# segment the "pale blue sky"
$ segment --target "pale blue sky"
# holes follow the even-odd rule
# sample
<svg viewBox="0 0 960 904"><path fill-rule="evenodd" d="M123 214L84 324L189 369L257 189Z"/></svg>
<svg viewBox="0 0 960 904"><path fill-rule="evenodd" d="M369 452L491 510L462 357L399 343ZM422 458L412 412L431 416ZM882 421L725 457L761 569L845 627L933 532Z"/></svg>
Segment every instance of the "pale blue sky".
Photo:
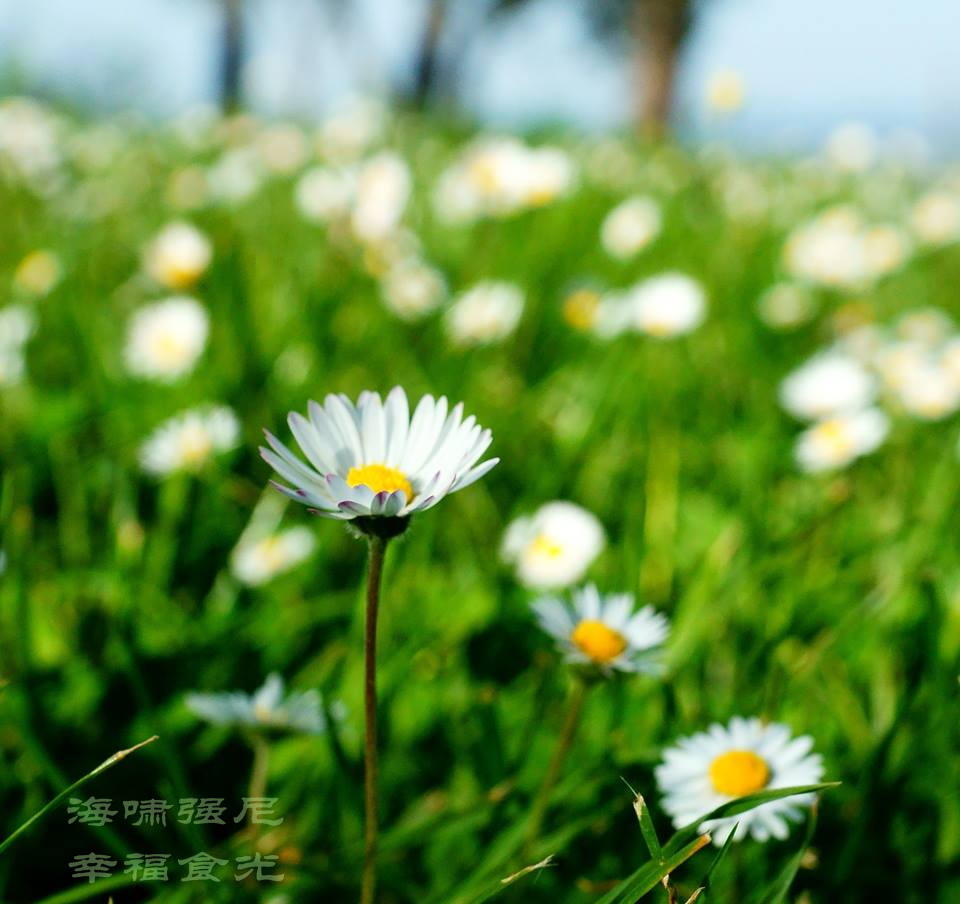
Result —
<svg viewBox="0 0 960 904"><path fill-rule="evenodd" d="M681 119L688 133L717 134L765 147L810 146L839 122L855 119L870 123L882 133L904 128L922 132L939 148L960 148L960 0L709 0L685 57L681 90ZM209 52L216 34L215 7L208 0L0 0L0 64L13 61L47 85L164 115L210 97L213 82ZM541 0L521 15L503 20L497 28L476 29L473 22L485 0L468 0L452 27L451 46L462 52L464 106L486 121L510 126L560 118L594 129L622 124L629 110L629 71L625 62L586 40L578 13L582 0ZM354 0L355 11L347 27L330 21L334 0L250 0L253 39L248 82L253 103L268 112L315 112L359 86L374 89L408 66L424 6L422 0ZM700 100L705 80L713 70L730 67L742 73L748 85L748 106L733 122L715 123L705 117Z"/></svg>

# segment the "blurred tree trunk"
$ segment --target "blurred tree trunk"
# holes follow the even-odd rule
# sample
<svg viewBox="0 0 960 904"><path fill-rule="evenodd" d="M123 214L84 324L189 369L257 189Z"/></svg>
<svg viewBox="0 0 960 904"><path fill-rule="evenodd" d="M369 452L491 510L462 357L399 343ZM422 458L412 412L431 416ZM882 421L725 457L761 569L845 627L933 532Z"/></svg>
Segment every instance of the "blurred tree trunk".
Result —
<svg viewBox="0 0 960 904"><path fill-rule="evenodd" d="M222 14L219 83L219 98L222 111L228 113L236 111L240 107L241 95L242 65L244 53L243 0L220 0Z"/></svg>
<svg viewBox="0 0 960 904"><path fill-rule="evenodd" d="M691 0L635 0L631 23L635 46L636 125L649 137L660 138L667 132L673 104L679 53L689 30L692 16Z"/></svg>
<svg viewBox="0 0 960 904"><path fill-rule="evenodd" d="M413 101L415 106L421 109L425 107L432 93L437 76L439 44L443 33L446 17L448 0L429 0L426 25L423 32L415 66L415 79L413 89Z"/></svg>

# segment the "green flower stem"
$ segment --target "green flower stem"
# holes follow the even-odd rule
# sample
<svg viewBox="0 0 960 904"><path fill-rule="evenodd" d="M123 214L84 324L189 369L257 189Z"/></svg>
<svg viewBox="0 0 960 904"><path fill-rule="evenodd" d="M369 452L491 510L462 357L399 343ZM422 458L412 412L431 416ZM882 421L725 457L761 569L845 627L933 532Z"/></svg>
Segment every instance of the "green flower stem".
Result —
<svg viewBox="0 0 960 904"><path fill-rule="evenodd" d="M524 845L524 854L529 854L539 834L550 803L551 794L561 774L565 762L572 747L580 720L588 686L587 682L580 676L575 676L568 697L566 714L554 752L541 785L530 810Z"/></svg>
<svg viewBox="0 0 960 904"><path fill-rule="evenodd" d="M365 772L365 837L361 897L361 904L373 904L375 898L378 833L377 691L376 686L376 659L377 627L382 572L388 538L371 534L368 537L368 568L366 598L364 641L364 698L365 732L364 762Z"/></svg>
<svg viewBox="0 0 960 904"><path fill-rule="evenodd" d="M266 797L266 791L270 754L269 742L259 731L251 735L250 742L253 753L253 757L248 794L249 799L258 799ZM252 823L254 812L251 808L248 814Z"/></svg>

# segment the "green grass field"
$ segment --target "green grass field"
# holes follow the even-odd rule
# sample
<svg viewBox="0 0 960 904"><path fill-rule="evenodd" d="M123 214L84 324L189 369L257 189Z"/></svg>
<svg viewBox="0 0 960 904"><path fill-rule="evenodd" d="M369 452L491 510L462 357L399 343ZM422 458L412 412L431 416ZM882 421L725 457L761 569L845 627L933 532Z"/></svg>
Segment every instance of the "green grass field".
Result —
<svg viewBox="0 0 960 904"><path fill-rule="evenodd" d="M0 139L0 308L26 308L33 322L19 378L0 379L0 549L0 838L112 753L156 734L161 738L92 781L79 796L112 799L120 815L103 829L69 822L64 802L0 853L0 901L327 902L356 901L363 853L363 542L291 502L281 524L310 528L316 547L303 563L257 586L245 586L231 569L231 554L259 502L281 500L257 451L265 427L291 442L286 416L335 391L447 395L492 430L496 469L421 515L388 551L380 628L381 903L470 904L494 889L501 901L595 903L650 859L625 781L645 797L661 841L672 833L652 771L669 744L736 715L762 717L813 737L827 780L843 783L819 796L816 828L788 893L772 885L805 845L806 823L792 825L789 841L733 843L700 901L960 901L960 572L956 417L914 418L882 394L891 429L881 448L847 466L816 474L797 469L792 448L801 427L778 403L780 381L855 320L891 326L902 312L933 307L960 319L960 244L918 242L892 271L844 288L804 287L816 308L792 329L774 329L757 315L758 298L788 277L782 249L794 227L838 203L909 232L911 208L933 183L956 194L956 175L883 161L857 173L824 162L755 160L621 140L548 136L577 172L570 187L511 212L452 224L436 213L434 186L470 138L436 123L396 117L360 156L389 146L410 164L414 189L401 221L449 289L440 309L406 321L384 305L381 281L390 247L358 240L342 222L309 223L293 203L300 174L331 152L313 145L284 172L258 164L258 187L242 200L182 196L231 146L257 149L258 125L213 126L189 143L173 130L56 122L56 160L27 173ZM663 676L619 675L593 686L538 837L523 850L523 830L561 728L571 671L532 613L536 591L523 587L499 552L508 523L556 498L576 502L601 520L607 544L583 580L634 595L670 617ZM140 307L172 293L143 273L143 248L172 220L188 220L212 242L210 266L186 289L209 313L209 336L194 368L170 383L131 376L123 358L128 319ZM184 703L189 692L255 691L275 671L292 690L321 692L328 725L322 734L285 733L270 741L264 783L284 823L250 828L232 822L251 780L253 752L245 733L203 723ZM585 285L602 294L667 271L682 271L702 284L708 306L701 326L673 339L627 331L609 338L571 324L569 294ZM155 478L140 468L140 445L165 418L206 403L231 406L241 425L235 447L193 470ZM486 279L514 282L526 296L521 321L503 339L467 347L450 340L444 310L461 291ZM625 262L608 255L598 237L607 211L634 193L653 197L663 213L660 235ZM205 851L230 862L219 885L181 882L175 862ZM233 861L256 850L277 855L283 882L233 881ZM133 853L171 853L171 882L132 882L123 860ZM227 825L180 824L178 798L225 798ZM707 847L672 873L678 902L701 886L717 848ZM121 800L172 800L167 826L134 825ZM117 861L112 877L93 884L72 877L71 860L92 851ZM60 276L38 287L23 273L23 258L42 248L56 255ZM555 862L500 889L499 880L551 854Z"/></svg>

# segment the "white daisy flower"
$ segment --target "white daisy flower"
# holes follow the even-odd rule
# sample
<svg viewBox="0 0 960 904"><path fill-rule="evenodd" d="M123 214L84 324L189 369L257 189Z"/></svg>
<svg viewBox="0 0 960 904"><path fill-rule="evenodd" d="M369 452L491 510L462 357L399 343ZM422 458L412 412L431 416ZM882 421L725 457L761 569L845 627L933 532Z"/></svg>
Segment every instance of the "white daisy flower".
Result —
<svg viewBox="0 0 960 904"><path fill-rule="evenodd" d="M231 557L231 571L240 582L249 586L259 586L300 564L312 554L316 545L313 533L307 527L295 527L260 537L241 538Z"/></svg>
<svg viewBox="0 0 960 904"><path fill-rule="evenodd" d="M190 372L204 349L209 329L209 319L206 311L198 301L186 296L174 296L140 309L132 317L128 326L124 355L127 371L132 375L164 381L171 381Z"/></svg>
<svg viewBox="0 0 960 904"><path fill-rule="evenodd" d="M658 650L668 636L669 626L666 617L655 612L651 605L635 611L633 594L600 594L596 586L591 584L573 591L570 603L555 597L542 597L533 603L533 608L544 631L553 636L570 664L597 668L606 673L616 671L651 673L659 673Z"/></svg>
<svg viewBox="0 0 960 904"><path fill-rule="evenodd" d="M909 368L901 381L895 388L897 399L906 411L913 416L930 421L942 420L957 411L960 406L960 384L948 369L931 360L927 360L917 366Z"/></svg>
<svg viewBox="0 0 960 904"><path fill-rule="evenodd" d="M235 414L230 408L223 406L191 409L174 417L159 425L140 449L140 466L148 473L161 476L180 471L197 471L205 465L213 455L230 450L235 446L239 438L240 426Z"/></svg>
<svg viewBox="0 0 960 904"><path fill-rule="evenodd" d="M771 287L762 294L757 305L758 313L762 321L771 328L786 330L795 328L809 321L815 313L816 303L810 292L802 285L795 283L780 283Z"/></svg>
<svg viewBox="0 0 960 904"><path fill-rule="evenodd" d="M351 208L356 187L356 173L352 170L318 166L312 168L303 174L296 184L294 192L295 203L303 217L312 222L323 223L345 216Z"/></svg>
<svg viewBox="0 0 960 904"><path fill-rule="evenodd" d="M924 196L917 201L911 212L910 221L913 232L922 244L934 246L945 245L960 240L960 196L941 191L934 191Z"/></svg>
<svg viewBox="0 0 960 904"><path fill-rule="evenodd" d="M429 509L449 494L472 484L498 463L497 457L476 464L491 443L491 432L480 427L472 415L464 419L462 402L449 411L447 398L422 397L411 418L406 393L396 386L382 402L378 393L362 392L356 404L343 395L327 395L322 406L311 400L308 419L294 412L287 418L292 432L309 464L305 464L267 430L269 449L261 447L262 458L293 486L273 484L292 499L312 507L315 514L339 520L363 518L405 518L415 512Z"/></svg>
<svg viewBox="0 0 960 904"><path fill-rule="evenodd" d="M171 289L183 289L192 286L206 270L212 258L212 247L208 237L187 222L176 222L168 225L154 238L145 250L144 265L148 274L159 283Z"/></svg>
<svg viewBox="0 0 960 904"><path fill-rule="evenodd" d="M666 273L643 281L631 291L630 297L635 325L640 331L654 337L667 338L689 333L698 327L704 320L706 311L706 301L703 289L697 281L681 273Z"/></svg>
<svg viewBox="0 0 960 904"><path fill-rule="evenodd" d="M829 135L825 145L825 152L829 161L840 170L852 173L864 172L871 167L877 158L878 144L876 134L868 125L857 122L849 122L839 126Z"/></svg>
<svg viewBox="0 0 960 904"><path fill-rule="evenodd" d="M622 260L634 256L650 244L660 233L662 226L662 215L659 205L650 197L636 196L627 199L616 206L608 213L601 225L601 243L609 255Z"/></svg>
<svg viewBox="0 0 960 904"><path fill-rule="evenodd" d="M381 284L382 293L386 306L398 316L405 320L414 320L424 316L439 307L446 294L446 284L442 274L435 268L416 258L407 257L392 264Z"/></svg>
<svg viewBox="0 0 960 904"><path fill-rule="evenodd" d="M565 501L554 501L544 505L532 515L518 518L509 525L505 534L501 552L504 559L515 567L518 580L526 587L539 590L560 589L579 581L602 550L605 542L603 528L595 516L579 506Z"/></svg>
<svg viewBox="0 0 960 904"><path fill-rule="evenodd" d="M325 730L325 722L320 694L315 690L291 694L284 698L284 681L278 674L270 674L260 689L249 695L242 692L232 692L216 694L190 693L185 698L186 706L198 717L215 725L272 731L288 731L318 734Z"/></svg>
<svg viewBox="0 0 960 904"><path fill-rule="evenodd" d="M363 164L358 173L354 206L351 217L351 224L354 235L363 242L374 242L382 240L391 234L399 225L410 196L412 183L409 167L402 157L392 152L381 152Z"/></svg>
<svg viewBox="0 0 960 904"><path fill-rule="evenodd" d="M779 394L781 404L785 410L800 420L815 420L825 418L839 413L859 410L871 404L876 396L876 380L856 359L838 352L830 351L813 357L786 377L781 384Z"/></svg>
<svg viewBox="0 0 960 904"><path fill-rule="evenodd" d="M487 281L476 285L459 296L447 313L447 328L456 344L487 344L504 338L514 331L522 315L524 304L524 297L521 289L512 283Z"/></svg>
<svg viewBox="0 0 960 904"><path fill-rule="evenodd" d="M733 717L727 727L716 723L707 730L682 739L664 752L663 763L655 769L656 781L663 796L662 805L678 828L688 825L729 801L765 790L817 784L824 775L821 756L810 753L814 742L808 735L793 739L787 726L775 723L766 724L757 718ZM814 794L806 794L769 802L741 814L703 823L698 830L710 833L715 844L722 845L736 826L734 840L741 840L749 834L759 842L770 838L785 839L789 833L788 822L802 819L802 811L813 804Z"/></svg>
<svg viewBox="0 0 960 904"><path fill-rule="evenodd" d="M868 408L858 412L840 414L824 419L802 432L796 442L795 457L800 468L807 472L815 473L844 467L857 459L874 451L883 443L889 431L889 423L886 415L878 408Z"/></svg>

